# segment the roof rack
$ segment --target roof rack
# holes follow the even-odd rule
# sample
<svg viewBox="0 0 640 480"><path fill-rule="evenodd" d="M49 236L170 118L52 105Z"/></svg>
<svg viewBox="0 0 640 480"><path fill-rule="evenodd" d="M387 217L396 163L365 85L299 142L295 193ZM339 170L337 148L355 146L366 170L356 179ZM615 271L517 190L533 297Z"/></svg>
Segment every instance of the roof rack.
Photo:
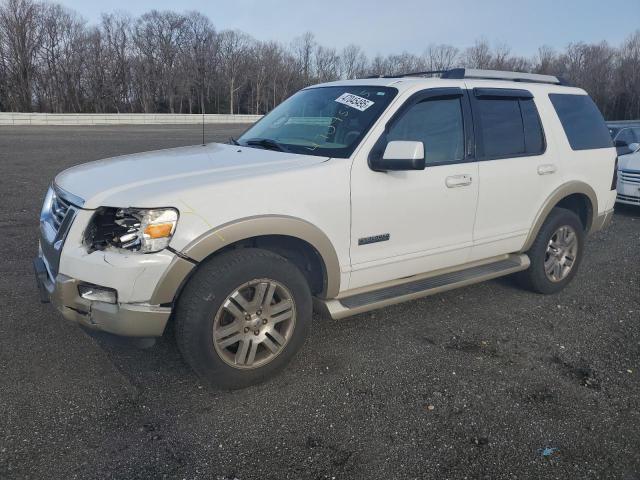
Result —
<svg viewBox="0 0 640 480"><path fill-rule="evenodd" d="M425 71L406 73L390 75L373 75L365 77L369 79L378 78L392 78L413 77L417 77L433 75L438 75L438 74L442 76L451 71L449 70L434 70L432 71Z"/></svg>
<svg viewBox="0 0 640 480"><path fill-rule="evenodd" d="M508 81L551 84L569 86L568 82L562 78L557 76L518 72L491 70L460 68L445 70L439 70L398 74L386 76L379 75L367 77L368 78L389 78L418 77L434 75L439 75L444 79L481 79L504 80Z"/></svg>

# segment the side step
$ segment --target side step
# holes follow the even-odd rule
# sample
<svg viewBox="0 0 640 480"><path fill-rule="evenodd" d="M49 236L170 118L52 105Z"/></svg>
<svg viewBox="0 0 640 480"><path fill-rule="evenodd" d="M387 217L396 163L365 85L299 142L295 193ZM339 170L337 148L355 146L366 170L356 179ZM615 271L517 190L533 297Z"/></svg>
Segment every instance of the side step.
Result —
<svg viewBox="0 0 640 480"><path fill-rule="evenodd" d="M475 264L466 268L439 274L436 272L429 276L419 276L409 277L406 282L396 284L386 287L363 292L341 298L324 301L318 300L320 309L325 311L332 319L339 319L375 309L423 297L496 278L527 269L530 264L528 256L524 254L506 256L488 263Z"/></svg>

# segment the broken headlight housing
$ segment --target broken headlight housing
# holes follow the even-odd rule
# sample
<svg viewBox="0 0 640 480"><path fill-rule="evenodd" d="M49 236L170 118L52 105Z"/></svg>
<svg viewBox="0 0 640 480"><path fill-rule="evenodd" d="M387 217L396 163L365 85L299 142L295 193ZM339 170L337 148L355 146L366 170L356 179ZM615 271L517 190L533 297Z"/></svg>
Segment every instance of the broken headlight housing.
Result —
<svg viewBox="0 0 640 480"><path fill-rule="evenodd" d="M178 218L178 211L172 208L154 209L120 208L101 208L96 211L85 233L85 242L88 247L89 251L104 250L110 247L141 253L153 253L162 250L168 246L176 227Z"/></svg>

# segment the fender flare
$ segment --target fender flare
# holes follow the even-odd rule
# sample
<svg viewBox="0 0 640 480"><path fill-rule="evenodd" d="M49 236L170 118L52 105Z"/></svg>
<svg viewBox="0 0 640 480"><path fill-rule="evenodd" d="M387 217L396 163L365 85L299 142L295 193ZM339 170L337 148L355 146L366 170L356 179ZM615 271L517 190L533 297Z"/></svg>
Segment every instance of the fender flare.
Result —
<svg viewBox="0 0 640 480"><path fill-rule="evenodd" d="M594 224L594 217L598 215L598 201L597 196L592 187L585 183L580 181L572 181L562 185L552 192L536 215L535 220L526 240L521 252L525 252L529 250L544 222L553 208L563 199L574 194L582 194L589 198L591 205L591 211L587 220L586 230L587 234L591 232Z"/></svg>
<svg viewBox="0 0 640 480"><path fill-rule="evenodd" d="M317 251L324 265L324 287L321 297L330 298L337 296L340 289L340 267L337 254L328 236L320 229L308 221L295 217L280 215L263 215L243 218L219 226L203 234L192 241L178 253L167 269L158 283L150 301L151 304L167 304L173 302L175 295L187 279L197 264L221 249L236 242L260 236L273 235L280 235L292 237L302 240L309 244Z"/></svg>

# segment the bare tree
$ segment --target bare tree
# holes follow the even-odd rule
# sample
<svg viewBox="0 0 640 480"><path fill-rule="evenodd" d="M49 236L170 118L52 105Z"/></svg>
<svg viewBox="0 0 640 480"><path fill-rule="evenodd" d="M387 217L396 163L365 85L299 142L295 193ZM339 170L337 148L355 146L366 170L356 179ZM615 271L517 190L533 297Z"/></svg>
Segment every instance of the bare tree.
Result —
<svg viewBox="0 0 640 480"><path fill-rule="evenodd" d="M534 66L533 67L534 72L542 74L550 74L557 73L558 63L558 55L551 47L544 45L538 49L538 52L533 61Z"/></svg>
<svg viewBox="0 0 640 480"><path fill-rule="evenodd" d="M119 112L131 108L131 68L133 25L132 18L123 13L103 14L97 35L99 36L101 43L100 56L95 57L97 63L94 66L97 76L101 70L103 74L102 87L99 92L100 104L104 103L98 111L106 110Z"/></svg>
<svg viewBox="0 0 640 480"><path fill-rule="evenodd" d="M493 56L491 52L491 48L486 40L479 40L472 46L465 50L463 57L463 64L468 67L472 68L487 69L491 68L493 60Z"/></svg>
<svg viewBox="0 0 640 480"><path fill-rule="evenodd" d="M0 46L9 91L12 92L9 99L17 109L24 111L32 111L34 81L36 74L36 58L43 39L42 19L43 15L43 5L30 0L7 0L4 4L0 5L0 27L2 44Z"/></svg>
<svg viewBox="0 0 640 480"><path fill-rule="evenodd" d="M315 51L314 55L316 70L316 76L314 80L318 82L326 82L335 80L339 78L340 62L340 58L334 48L327 48L320 46L318 46Z"/></svg>
<svg viewBox="0 0 640 480"><path fill-rule="evenodd" d="M236 94L244 85L244 79L246 78L241 75L247 63L246 56L251 45L251 38L242 32L234 30L228 30L221 33L219 52L220 50L221 69L227 84L228 91L229 113L235 113L235 98Z"/></svg>
<svg viewBox="0 0 640 480"><path fill-rule="evenodd" d="M73 11L53 3L40 3L36 0L0 0L0 110L71 112L200 112L265 113L297 90L310 84L342 78L349 79L372 75L389 75L429 70L444 70L456 67L498 69L559 75L588 91L609 119L640 118L640 29L617 47L605 43L575 43L557 52L543 45L532 58L514 55L507 44L491 44L482 38L462 51L448 44L430 45L419 55L409 52L368 58L360 46L351 44L340 50L320 45L309 31L287 45L273 41L259 42L242 32L229 30L218 33L209 19L198 12L151 11L136 18L120 13L104 14L97 25L89 25Z"/></svg>
<svg viewBox="0 0 640 480"><path fill-rule="evenodd" d="M366 74L368 61L366 56L361 47L353 44L350 44L343 49L341 56L341 77L347 79L353 79L365 76Z"/></svg>
<svg viewBox="0 0 640 480"><path fill-rule="evenodd" d="M613 102L611 117L616 118L640 118L640 31L638 31L625 41L617 53L615 61L615 66L613 86L615 93L615 98Z"/></svg>
<svg viewBox="0 0 640 480"><path fill-rule="evenodd" d="M313 72L313 54L317 46L314 35L310 32L307 32L294 40L292 45L292 49L302 77L303 85L309 85Z"/></svg>
<svg viewBox="0 0 640 480"><path fill-rule="evenodd" d="M449 45L439 44L441 45L429 45L424 54L425 63L427 70L432 71L446 70L454 67L455 66L459 56L459 52L457 48Z"/></svg>
<svg viewBox="0 0 640 480"><path fill-rule="evenodd" d="M38 73L39 100L40 108L48 111L61 112L67 111L76 112L81 111L83 107L83 76L85 72L84 62L87 39L89 33L83 20L78 17L76 13L56 4L50 4L43 7L42 24L42 42L37 56L39 64Z"/></svg>
<svg viewBox="0 0 640 480"><path fill-rule="evenodd" d="M197 96L199 112L204 112L207 99L207 83L212 77L219 64L218 45L215 29L208 18L197 12L190 12L186 18L186 26L185 49L183 58L184 66L184 90L188 97L189 113L193 113L192 97Z"/></svg>

